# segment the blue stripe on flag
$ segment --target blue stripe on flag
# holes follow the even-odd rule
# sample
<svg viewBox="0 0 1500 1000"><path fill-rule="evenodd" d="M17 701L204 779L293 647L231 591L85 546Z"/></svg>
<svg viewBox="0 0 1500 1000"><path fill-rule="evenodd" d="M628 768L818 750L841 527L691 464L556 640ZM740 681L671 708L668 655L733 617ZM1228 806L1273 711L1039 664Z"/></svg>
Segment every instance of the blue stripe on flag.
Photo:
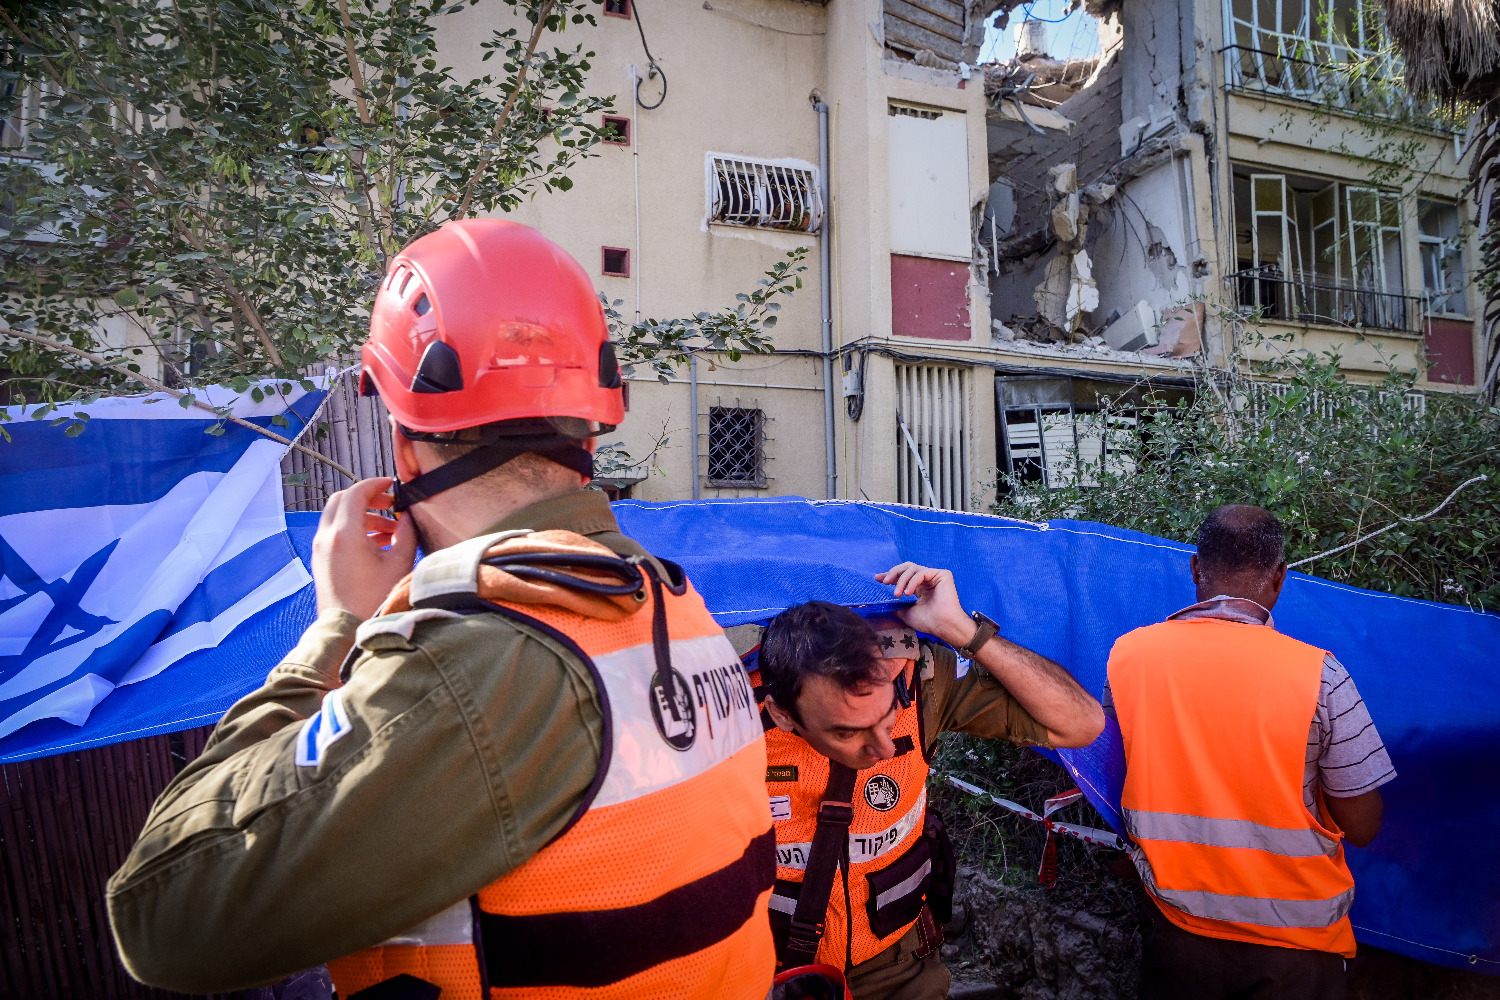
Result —
<svg viewBox="0 0 1500 1000"><path fill-rule="evenodd" d="M213 419L110 419L93 420L81 435L67 439L63 427L52 427L45 421L11 421L5 426L13 441L0 444L0 515L65 508L144 504L160 499L184 478L195 472L227 472L244 453L251 440L265 440L249 429L226 423L223 436L206 435L205 429L213 424ZM325 393L305 393L290 408L292 428L272 427L270 417L250 417L250 422L289 437L313 416Z"/></svg>
<svg viewBox="0 0 1500 1000"><path fill-rule="evenodd" d="M128 670L154 644L171 617L170 612L162 610L149 613L133 623L112 640L96 649L78 666L61 678L8 699L0 700L0 719L4 719L24 706L35 702L48 695L89 674L94 674L115 685Z"/></svg>
<svg viewBox="0 0 1500 1000"><path fill-rule="evenodd" d="M278 533L256 543L208 573L177 609L160 638L165 638L197 623L210 621L232 607L297 558L285 533Z"/></svg>

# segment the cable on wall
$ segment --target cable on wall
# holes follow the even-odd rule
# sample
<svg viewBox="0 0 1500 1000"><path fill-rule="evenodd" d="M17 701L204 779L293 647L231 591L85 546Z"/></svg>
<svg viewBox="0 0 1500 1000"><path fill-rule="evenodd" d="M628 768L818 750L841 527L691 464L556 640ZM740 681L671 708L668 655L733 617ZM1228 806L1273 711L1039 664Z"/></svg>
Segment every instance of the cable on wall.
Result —
<svg viewBox="0 0 1500 1000"><path fill-rule="evenodd" d="M640 91L642 80L638 77L635 83L635 100L638 106L646 110L654 110L663 104L667 95L668 84L667 76L655 60L650 50L639 14L639 0L633 0L630 8L637 27L648 62L646 79L655 80L659 75L662 85L662 92L655 104L647 104L641 100Z"/></svg>

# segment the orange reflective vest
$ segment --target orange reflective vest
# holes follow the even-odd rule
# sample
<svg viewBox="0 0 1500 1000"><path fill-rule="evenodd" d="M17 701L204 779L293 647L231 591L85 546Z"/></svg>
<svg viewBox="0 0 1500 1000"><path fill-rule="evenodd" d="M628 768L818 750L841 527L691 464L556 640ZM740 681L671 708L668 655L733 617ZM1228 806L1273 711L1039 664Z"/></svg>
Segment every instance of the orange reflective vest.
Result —
<svg viewBox="0 0 1500 1000"><path fill-rule="evenodd" d="M677 586L644 587L621 617L608 621L554 604L489 601L496 590L483 582L495 569L478 563L517 546L615 554L580 535L554 531L489 535L432 554L419 564L409 583L412 605L462 607L479 590L491 611L528 625L568 648L589 668L598 692L606 742L595 781L575 820L552 842L520 867L403 935L328 965L341 998L404 974L441 986L441 1000L672 998L762 1000L771 986L775 962L767 914L774 864L774 838L764 796L765 749L751 686L734 650L684 577ZM665 685L652 629L659 595L674 682Z"/></svg>
<svg viewBox="0 0 1500 1000"><path fill-rule="evenodd" d="M1165 622L1131 632L1116 642L1107 667L1127 757L1122 804L1136 866L1164 916L1187 931L1209 937L1354 955L1355 944L1348 916L1355 888L1344 858L1341 832L1306 808L1303 788L1307 739L1319 695L1324 652L1263 626L1203 618Z"/></svg>
<svg viewBox="0 0 1500 1000"><path fill-rule="evenodd" d="M892 735L898 755L857 773L853 795L853 819L848 832L847 865L841 865L828 906L824 933L818 948L816 961L843 970L870 959L896 942L918 920L933 878L932 842L925 836L927 763L920 710L920 680L910 659L904 661L912 698L911 706L899 710ZM777 860L776 887L770 901L772 926L779 956L784 951L830 772L830 761L795 734L772 728L766 731L767 765L765 776L775 828Z"/></svg>

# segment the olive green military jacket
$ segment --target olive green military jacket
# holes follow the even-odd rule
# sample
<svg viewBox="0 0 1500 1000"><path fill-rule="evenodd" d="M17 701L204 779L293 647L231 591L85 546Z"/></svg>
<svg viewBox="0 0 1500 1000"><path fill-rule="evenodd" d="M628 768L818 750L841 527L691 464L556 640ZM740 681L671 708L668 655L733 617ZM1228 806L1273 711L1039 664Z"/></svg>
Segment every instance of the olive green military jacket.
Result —
<svg viewBox="0 0 1500 1000"><path fill-rule="evenodd" d="M259 985L391 938L516 869L550 841L574 814L596 773L604 734L599 698L587 666L551 638L496 614L433 619L366 639L345 685L338 676L361 621L345 611L324 611L260 689L237 702L219 723L203 755L185 767L156 801L139 839L107 887L108 908L116 942L130 972L147 983L186 993L209 993ZM624 556L644 553L621 533L604 493L588 490L531 505L487 530L564 529L588 536ZM338 688L349 728L324 748L315 767L297 764L298 738L329 692Z"/></svg>

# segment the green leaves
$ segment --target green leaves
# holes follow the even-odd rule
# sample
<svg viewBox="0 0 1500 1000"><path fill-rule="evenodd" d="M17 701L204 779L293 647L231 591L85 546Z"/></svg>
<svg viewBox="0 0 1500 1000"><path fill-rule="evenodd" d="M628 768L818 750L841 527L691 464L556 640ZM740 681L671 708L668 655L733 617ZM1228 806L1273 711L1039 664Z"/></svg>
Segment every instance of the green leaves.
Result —
<svg viewBox="0 0 1500 1000"><path fill-rule="evenodd" d="M90 332L125 310L148 324L143 370L191 387L287 374L350 355L367 334L369 302L393 252L450 218L484 155L492 162L473 184L470 214L504 212L540 191L567 192L570 171L599 141L591 123L611 100L586 93L587 48L539 45L506 126L495 136L494 125L526 55L519 32L507 29L471 42L502 54L509 69L486 76L453 73L465 36L443 24L472 3L350 1L348 38L334 0L279 5L261 0L200 0L142 5L131 0L82 0L39 10L27 23L34 49L0 42L0 63L16 84L0 102L5 115L36 107L25 157L0 158L0 184L14 203L0 237L0 266L13 283L0 310L0 322L94 349ZM0 351L13 391L41 401L69 399L86 390L136 390L116 371L79 369L75 360L9 341ZM588 16L591 0L558 0L551 42L575 15ZM532 0L505 0L512 11L532 10Z"/></svg>
<svg viewBox="0 0 1500 1000"><path fill-rule="evenodd" d="M1007 483L997 512L1033 520L1055 517L1087 518L1191 543L1205 514L1222 503L1245 503L1268 507L1284 521L1289 561L1319 554L1390 523L1429 512L1463 481L1477 474L1500 475L1500 412L1468 398L1439 393L1417 394L1410 375L1394 375L1375 387L1345 381L1335 359L1305 359L1265 372L1276 381L1253 383L1221 372L1206 374L1193 400L1172 406L1159 397L1106 404L1099 414L1081 414L1080 435L1090 422L1108 424L1103 459L1079 462L1064 472L1061 487L1048 490L1035 483ZM1494 609L1500 603L1500 485L1493 481L1472 486L1433 520L1403 525L1342 553L1308 564L1306 572L1362 587L1431 600Z"/></svg>
<svg viewBox="0 0 1500 1000"><path fill-rule="evenodd" d="M740 353L767 353L774 349L767 332L776 325L776 312L781 307L774 297L792 295L800 283L799 275L806 270L807 248L796 248L766 272L755 291L734 296L739 305L711 313L703 311L690 318L666 320L648 319L627 323L620 311L622 300L611 302L600 295L622 365L629 375L635 364L648 364L661 382L667 384L674 367L685 364L696 350L708 349L726 352L736 361Z"/></svg>

